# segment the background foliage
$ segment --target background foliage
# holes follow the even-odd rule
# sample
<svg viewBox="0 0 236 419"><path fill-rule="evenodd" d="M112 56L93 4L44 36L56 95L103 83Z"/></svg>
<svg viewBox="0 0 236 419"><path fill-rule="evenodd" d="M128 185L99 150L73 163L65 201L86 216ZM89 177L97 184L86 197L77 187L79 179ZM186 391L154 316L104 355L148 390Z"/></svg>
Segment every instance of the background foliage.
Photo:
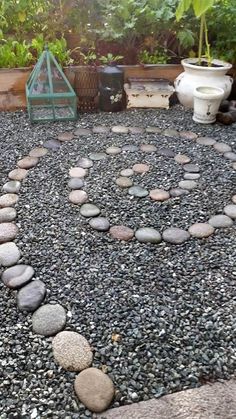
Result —
<svg viewBox="0 0 236 419"><path fill-rule="evenodd" d="M176 22L175 12L180 0L0 0L0 66L20 66L33 64L39 55L44 43L50 42L50 47L63 65L71 62L71 56L76 63L90 62L91 50L94 62L99 62L99 56L105 56L109 53L122 56L124 63L148 62L153 63L178 62L182 57L196 54L197 48L199 23L190 9L180 22ZM216 0L215 5L207 15L210 42L214 56L236 63L236 0ZM64 38L68 40L73 35L77 36L75 44L66 46Z"/></svg>

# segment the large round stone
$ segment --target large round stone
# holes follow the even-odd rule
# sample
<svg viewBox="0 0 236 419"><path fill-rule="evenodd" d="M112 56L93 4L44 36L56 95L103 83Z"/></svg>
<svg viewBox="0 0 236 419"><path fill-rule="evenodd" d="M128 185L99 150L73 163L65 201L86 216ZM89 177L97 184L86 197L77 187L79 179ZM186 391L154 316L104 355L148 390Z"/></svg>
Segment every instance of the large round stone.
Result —
<svg viewBox="0 0 236 419"><path fill-rule="evenodd" d="M80 373L75 380L74 386L76 394L80 401L84 404L86 408L93 412L97 413L102 412L108 408L114 397L115 391L113 383L109 377L100 370L96 368L88 368Z"/></svg>
<svg viewBox="0 0 236 419"><path fill-rule="evenodd" d="M134 152L138 151L138 146L133 144L127 144L123 146L122 149L123 151Z"/></svg>
<svg viewBox="0 0 236 419"><path fill-rule="evenodd" d="M189 234L190 232L191 236L202 239L202 238L206 238L213 234L215 229L214 228L214 227L207 223L196 223L192 225L191 225L189 229Z"/></svg>
<svg viewBox="0 0 236 419"><path fill-rule="evenodd" d="M109 231L112 237L119 240L129 241L130 240L134 237L134 231L130 228L123 225L117 225L112 227L111 227Z"/></svg>
<svg viewBox="0 0 236 419"><path fill-rule="evenodd" d="M121 153L122 149L119 147L115 146L111 146L106 149L106 153L110 155L116 155Z"/></svg>
<svg viewBox="0 0 236 419"><path fill-rule="evenodd" d="M128 169L125 169L121 170L120 175L123 177L128 177L133 176L134 173L132 169L126 168Z"/></svg>
<svg viewBox="0 0 236 419"><path fill-rule="evenodd" d="M11 207L6 207L1 209L0 210L0 223L10 222L14 220L15 219L17 214L15 209Z"/></svg>
<svg viewBox="0 0 236 419"><path fill-rule="evenodd" d="M197 138L196 142L199 144L209 146L213 146L216 142L217 141L212 138L208 137L200 137L198 138Z"/></svg>
<svg viewBox="0 0 236 419"><path fill-rule="evenodd" d="M233 195L231 199L234 204L236 204L236 195Z"/></svg>
<svg viewBox="0 0 236 419"><path fill-rule="evenodd" d="M154 228L146 227L142 227L144 228L140 228L136 231L135 236L138 241L142 243L150 243L157 244L161 242L162 238L161 239L161 234L156 230Z"/></svg>
<svg viewBox="0 0 236 419"><path fill-rule="evenodd" d="M194 140L199 137L198 136L197 134L190 131L180 131L179 133L180 137L188 140Z"/></svg>
<svg viewBox="0 0 236 419"><path fill-rule="evenodd" d="M236 205L232 204L227 205L224 209L224 213L228 216L233 219L236 219Z"/></svg>
<svg viewBox="0 0 236 419"><path fill-rule="evenodd" d="M91 130L90 129L82 128L77 128L74 133L75 136L86 136L91 134Z"/></svg>
<svg viewBox="0 0 236 419"><path fill-rule="evenodd" d="M151 133L158 134L162 132L161 128L153 126L150 126L146 128L146 131L147 133Z"/></svg>
<svg viewBox="0 0 236 419"><path fill-rule="evenodd" d="M2 275L2 279L5 285L10 288L15 289L20 288L28 283L32 278L34 274L34 270L31 266L27 265L16 265L4 271Z"/></svg>
<svg viewBox="0 0 236 419"><path fill-rule="evenodd" d="M174 188L169 191L171 197L176 198L174 197L179 197L181 196L189 193L189 191L184 189L178 188Z"/></svg>
<svg viewBox="0 0 236 419"><path fill-rule="evenodd" d="M66 370L71 371L81 371L87 368L92 364L93 356L92 351L88 342L83 336L78 333L70 331L63 331L56 335L52 342L53 354L55 359L58 364Z"/></svg>
<svg viewBox="0 0 236 419"><path fill-rule="evenodd" d="M140 127L131 127L133 126L129 127L129 132L132 134L141 134L145 131L144 128Z"/></svg>
<svg viewBox="0 0 236 419"><path fill-rule="evenodd" d="M13 223L1 223L0 226L0 243L2 243L14 240L16 237L18 233L18 227Z"/></svg>
<svg viewBox="0 0 236 419"><path fill-rule="evenodd" d="M134 186L133 186L129 188L128 193L133 196L140 198L146 197L149 193L147 190L142 187L138 185Z"/></svg>
<svg viewBox="0 0 236 419"><path fill-rule="evenodd" d="M37 147L33 149L29 152L29 156L34 157L40 158L41 157L45 156L48 152L48 150L46 148L42 147Z"/></svg>
<svg viewBox="0 0 236 419"><path fill-rule="evenodd" d="M22 169L28 169L32 168L36 166L38 162L38 158L34 157L27 156L17 162L17 166Z"/></svg>
<svg viewBox="0 0 236 419"><path fill-rule="evenodd" d="M188 163L190 164L184 164L183 168L184 170L184 171L192 173L198 173L200 170L199 166L194 164Z"/></svg>
<svg viewBox="0 0 236 419"><path fill-rule="evenodd" d="M105 231L109 230L110 226L109 220L104 217L97 217L95 218L94 218L89 221L89 225L95 230L100 231Z"/></svg>
<svg viewBox="0 0 236 419"><path fill-rule="evenodd" d="M183 180L178 183L180 184L178 184L181 189L191 190L197 188L197 182L196 182L193 180Z"/></svg>
<svg viewBox="0 0 236 419"><path fill-rule="evenodd" d="M87 204L83 204L80 209L80 211L81 215L88 218L90 217L94 217L100 214L101 211L100 210L96 205L89 203Z"/></svg>
<svg viewBox="0 0 236 419"><path fill-rule="evenodd" d="M150 166L146 164L140 163L136 164L134 164L132 168L133 171L140 174L148 172L150 168Z"/></svg>
<svg viewBox="0 0 236 419"><path fill-rule="evenodd" d="M179 154L175 155L174 159L177 163L182 164L186 164L190 162L191 161L190 157L184 154Z"/></svg>
<svg viewBox="0 0 236 419"><path fill-rule="evenodd" d="M84 169L80 167L73 167L75 168L71 168L69 172L70 177L80 178L84 178L85 177L87 173L86 169Z"/></svg>
<svg viewBox="0 0 236 419"><path fill-rule="evenodd" d="M68 183L68 187L71 189L75 190L77 189L81 189L84 185L84 180L80 178L71 178Z"/></svg>
<svg viewBox="0 0 236 419"><path fill-rule="evenodd" d="M186 231L182 229L173 227L172 227L163 231L162 238L163 236L164 241L165 241L172 244L181 244L188 240L190 238L190 234Z"/></svg>
<svg viewBox="0 0 236 419"><path fill-rule="evenodd" d="M232 151L232 148L227 144L223 142L219 142L215 143L213 147L214 147L215 150L219 152L224 154L225 153Z"/></svg>
<svg viewBox="0 0 236 419"><path fill-rule="evenodd" d="M17 295L17 303L19 310L23 311L32 312L36 310L44 299L46 294L46 289L45 285L42 281L38 280L34 280L20 289Z"/></svg>
<svg viewBox="0 0 236 419"><path fill-rule="evenodd" d="M64 329L66 322L66 311L61 305L57 304L54 305L50 304L45 304L37 309L34 313L32 317L32 326L34 333L45 336L52 336Z"/></svg>
<svg viewBox="0 0 236 419"><path fill-rule="evenodd" d="M108 133L110 130L110 128L105 126L97 126L92 128L93 133L98 133L96 134L104 133Z"/></svg>
<svg viewBox="0 0 236 419"><path fill-rule="evenodd" d="M224 152L224 157L234 162L236 162L236 153L232 152L226 152L225 154Z"/></svg>
<svg viewBox="0 0 236 419"><path fill-rule="evenodd" d="M177 138L179 137L179 133L178 131L174 129L168 129L170 128L166 129L163 131L163 135L170 137L177 137Z"/></svg>
<svg viewBox="0 0 236 419"><path fill-rule="evenodd" d="M3 186L3 190L8 193L12 194L16 194L19 193L21 185L22 184L18 181L10 181L6 183Z"/></svg>
<svg viewBox="0 0 236 419"><path fill-rule="evenodd" d="M92 167L93 165L93 164L92 160L91 160L87 158L80 158L77 163L78 167L80 167L84 169L88 169Z"/></svg>
<svg viewBox="0 0 236 419"><path fill-rule="evenodd" d="M107 157L106 153L100 152L93 152L95 153L91 153L89 156L89 158L93 161L97 161L105 159Z"/></svg>
<svg viewBox="0 0 236 419"><path fill-rule="evenodd" d="M187 180L198 180L200 178L200 174L198 173L188 173L188 172L184 174L184 179Z"/></svg>
<svg viewBox="0 0 236 419"><path fill-rule="evenodd" d="M28 174L28 170L24 169L17 168L19 169L15 169L10 172L9 173L8 175L9 179L13 180L17 180L20 181L26 178L27 174Z"/></svg>
<svg viewBox="0 0 236 419"><path fill-rule="evenodd" d="M123 177L120 177L116 179L116 183L119 187L124 188L131 187L133 185L133 181L127 177L121 176Z"/></svg>
<svg viewBox="0 0 236 419"><path fill-rule="evenodd" d="M157 148L155 145L151 144L141 144L140 149L143 152L149 153L154 152L158 149Z"/></svg>
<svg viewBox="0 0 236 419"><path fill-rule="evenodd" d="M48 140L43 144L45 148L49 149L53 151L57 151L60 147L61 146L61 142L55 139L51 139L49 140Z"/></svg>
<svg viewBox="0 0 236 419"><path fill-rule="evenodd" d="M126 134L129 132L129 128L125 126L120 125L112 127L112 129L111 129L113 133L117 133Z"/></svg>
<svg viewBox="0 0 236 419"><path fill-rule="evenodd" d="M78 205L82 205L83 204L88 200L88 196L86 192L82 190L73 190L69 195L69 201L74 204Z"/></svg>
<svg viewBox="0 0 236 419"><path fill-rule="evenodd" d="M209 219L209 224L213 226L215 228L224 228L231 227L233 224L233 220L229 217L226 215L221 214L214 216Z"/></svg>
<svg viewBox="0 0 236 419"><path fill-rule="evenodd" d="M71 132L61 132L63 133L59 133L57 139L58 137L58 140L62 142L71 141L74 137L73 133Z"/></svg>
<svg viewBox="0 0 236 419"><path fill-rule="evenodd" d="M157 154L161 156L171 158L175 157L175 152L172 150L168 148L163 148L165 147L161 148L157 150Z"/></svg>
<svg viewBox="0 0 236 419"><path fill-rule="evenodd" d="M0 265L7 267L14 265L19 261L21 253L20 252L19 248L17 247L15 243L11 242L6 242L8 243L1 244L0 247Z"/></svg>
<svg viewBox="0 0 236 419"><path fill-rule="evenodd" d="M19 198L20 197L16 194L12 193L8 193L3 195L0 197L0 207L4 208L5 207L10 207L14 205L18 202Z"/></svg>
<svg viewBox="0 0 236 419"><path fill-rule="evenodd" d="M164 201L169 199L170 197L170 193L162 189L154 189L150 191L149 195L152 200L157 201Z"/></svg>

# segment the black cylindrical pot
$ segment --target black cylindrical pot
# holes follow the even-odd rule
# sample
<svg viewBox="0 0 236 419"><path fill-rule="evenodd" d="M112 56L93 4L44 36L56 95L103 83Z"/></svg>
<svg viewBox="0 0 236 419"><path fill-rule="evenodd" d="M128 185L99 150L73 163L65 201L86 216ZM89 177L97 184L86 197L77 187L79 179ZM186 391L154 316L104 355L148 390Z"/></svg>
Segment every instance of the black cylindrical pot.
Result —
<svg viewBox="0 0 236 419"><path fill-rule="evenodd" d="M123 71L114 65L108 65L100 70L99 75L99 106L100 110L108 112L117 112L122 110L125 106L125 102L124 81L124 75Z"/></svg>

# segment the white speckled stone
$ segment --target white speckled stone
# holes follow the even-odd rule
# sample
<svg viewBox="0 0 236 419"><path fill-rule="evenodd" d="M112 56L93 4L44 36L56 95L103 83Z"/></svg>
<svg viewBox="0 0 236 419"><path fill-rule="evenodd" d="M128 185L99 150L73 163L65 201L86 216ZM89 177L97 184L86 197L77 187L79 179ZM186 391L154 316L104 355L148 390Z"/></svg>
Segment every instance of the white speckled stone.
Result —
<svg viewBox="0 0 236 419"><path fill-rule="evenodd" d="M87 368L89 368L92 363L93 357L92 351L88 342L83 336L78 333L69 331L63 331L56 335L52 342L53 354L56 362L66 370L71 371L81 371Z"/></svg>

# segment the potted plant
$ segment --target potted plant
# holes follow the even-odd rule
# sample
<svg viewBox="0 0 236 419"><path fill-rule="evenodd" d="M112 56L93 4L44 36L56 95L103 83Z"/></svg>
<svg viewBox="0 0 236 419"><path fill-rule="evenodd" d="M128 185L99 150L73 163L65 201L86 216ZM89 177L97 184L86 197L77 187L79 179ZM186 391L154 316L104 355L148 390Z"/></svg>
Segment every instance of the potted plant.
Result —
<svg viewBox="0 0 236 419"><path fill-rule="evenodd" d="M232 78L225 75L233 65L217 59L212 59L211 55L206 18L206 13L214 4L216 0L180 0L176 12L177 22L181 19L188 10L192 7L196 18L200 19L199 45L198 48L198 57L185 59L181 61L185 71L179 75L175 81L175 87L178 98L181 104L187 107L193 107L193 91L199 86L209 86L221 88L224 90L224 95L223 99L225 99L229 96L233 82ZM206 48L206 52L204 56L202 55L204 42Z"/></svg>

